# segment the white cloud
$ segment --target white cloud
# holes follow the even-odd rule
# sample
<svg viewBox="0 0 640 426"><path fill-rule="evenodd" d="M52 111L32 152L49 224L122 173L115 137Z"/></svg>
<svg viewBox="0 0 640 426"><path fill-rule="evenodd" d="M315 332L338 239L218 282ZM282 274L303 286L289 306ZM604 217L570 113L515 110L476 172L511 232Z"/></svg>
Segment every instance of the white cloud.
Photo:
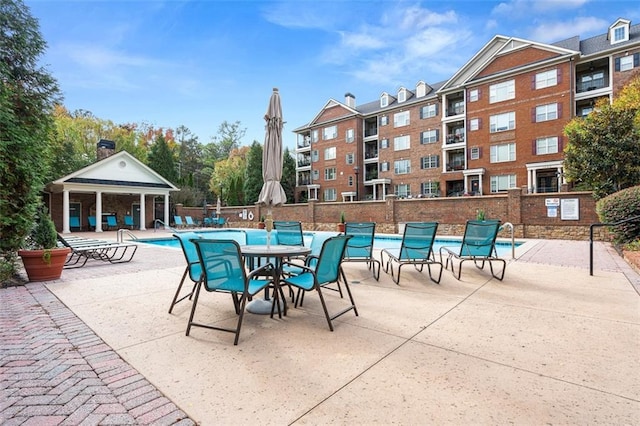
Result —
<svg viewBox="0 0 640 426"><path fill-rule="evenodd" d="M556 42L574 36L579 35L583 37L594 32L601 33L606 30L609 24L606 20L593 17L579 17L570 21L554 22L546 22L538 26L529 33L529 38L536 41L547 42Z"/></svg>
<svg viewBox="0 0 640 426"><path fill-rule="evenodd" d="M342 38L342 44L347 47L355 49L379 49L385 47L386 43L384 40L379 37L363 32L364 33L356 33L338 31Z"/></svg>
<svg viewBox="0 0 640 426"><path fill-rule="evenodd" d="M532 12L539 13L548 13L556 11L562 11L579 9L591 0L509 0L498 5L492 10L492 14L496 15L505 16L516 17L520 18L530 16Z"/></svg>

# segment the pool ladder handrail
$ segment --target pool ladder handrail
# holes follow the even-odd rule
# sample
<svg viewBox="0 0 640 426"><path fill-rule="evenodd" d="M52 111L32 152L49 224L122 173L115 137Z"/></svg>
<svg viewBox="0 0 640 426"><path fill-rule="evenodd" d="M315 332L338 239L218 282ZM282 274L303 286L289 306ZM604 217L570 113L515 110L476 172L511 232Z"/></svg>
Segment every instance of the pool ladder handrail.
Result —
<svg viewBox="0 0 640 426"><path fill-rule="evenodd" d="M179 232L179 231L172 227L165 224L162 220L158 219L155 219L154 222L154 232L157 232L158 226L158 225L162 225L164 228L165 229L171 230L173 232Z"/></svg>
<svg viewBox="0 0 640 426"><path fill-rule="evenodd" d="M130 230L122 228L119 228L117 232L117 242L122 243L120 242L124 242L124 234L126 233L132 240L136 240L138 239Z"/></svg>
<svg viewBox="0 0 640 426"><path fill-rule="evenodd" d="M504 227L509 227L511 232L511 241L512 255L512 259L515 259L515 242L514 229L514 225L510 222L505 222L500 228L501 231Z"/></svg>

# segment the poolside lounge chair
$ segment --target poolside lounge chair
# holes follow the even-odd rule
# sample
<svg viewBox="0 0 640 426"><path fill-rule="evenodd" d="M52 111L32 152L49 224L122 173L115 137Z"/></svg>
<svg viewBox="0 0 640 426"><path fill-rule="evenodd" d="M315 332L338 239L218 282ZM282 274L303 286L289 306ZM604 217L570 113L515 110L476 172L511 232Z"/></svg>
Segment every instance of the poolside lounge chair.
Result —
<svg viewBox="0 0 640 426"><path fill-rule="evenodd" d="M441 279L443 267L442 262L436 260L433 251L433 246L438 226L438 222L416 222L405 224L403 237L400 248L392 249L383 249L381 252L381 265L387 274L390 270L392 278L396 284L399 284L401 269L404 265L411 264L415 266L416 270L423 271L424 265L427 265L430 279L435 283L439 283ZM432 276L431 265L439 265L439 273L436 279ZM398 263L397 276L394 275L393 262ZM385 256L386 254L387 260L385 265Z"/></svg>
<svg viewBox="0 0 640 426"><path fill-rule="evenodd" d="M273 269L273 265L268 263L246 274L239 244L233 240L194 239L190 241L195 245L203 272L196 284L192 307L186 332L188 337L191 327L200 327L234 333L235 335L234 345L237 345L247 300L266 288L273 281L265 279L261 280L253 278L265 274ZM235 329L195 322L194 316L202 287L209 292L223 292L232 294L235 311L238 316L238 321Z"/></svg>
<svg viewBox="0 0 640 426"><path fill-rule="evenodd" d="M379 281L380 269L380 262L373 257L373 248L376 223L372 222L364 222L360 223L350 222L345 223L345 235L350 235L354 237L348 242L344 257L344 262L365 262L372 271L375 279Z"/></svg>
<svg viewBox="0 0 640 426"><path fill-rule="evenodd" d="M89 229L91 230L95 230L96 228L96 220L95 216L89 216L87 217Z"/></svg>
<svg viewBox="0 0 640 426"><path fill-rule="evenodd" d="M185 216L185 218L186 226L189 227L193 228L196 227L196 223L194 221L191 216Z"/></svg>
<svg viewBox="0 0 640 426"><path fill-rule="evenodd" d="M61 246L67 247L71 248L71 252L65 264L64 268L69 269L83 267L90 260L96 260L106 262L113 264L130 262L133 258L138 247L136 243L123 243L111 242L103 240L85 239L79 237L66 239L58 234L58 240Z"/></svg>
<svg viewBox="0 0 640 426"><path fill-rule="evenodd" d="M129 228L129 229L133 229L135 225L134 223L133 216L129 215L125 215L124 218L124 226L130 227Z"/></svg>
<svg viewBox="0 0 640 426"><path fill-rule="evenodd" d="M462 262L472 260L478 269L483 269L486 261L488 262L492 276L499 280L503 279L506 267L506 261L498 257L495 245L496 238L500 228L500 220L485 220L483 221L471 220L466 223L464 236L459 250L455 250L445 247L440 247L440 255L442 260L445 253L447 256L445 263L446 270L451 263L451 270L455 277L459 280L461 275ZM493 266L493 262L502 262L502 272L498 276L494 271ZM458 272L456 275L453 259L459 259Z"/></svg>
<svg viewBox="0 0 640 426"><path fill-rule="evenodd" d="M304 270L301 274L285 278L284 283L300 289L304 291L317 291L330 331L334 331L332 320L352 310L358 316L357 309L347 281L342 270L341 265L348 241L353 237L346 235L339 235L330 238L325 241L318 257L315 268L304 266L294 265L299 267ZM338 282L341 276L350 301L350 305L337 313L330 315L328 311L322 291L327 285Z"/></svg>
<svg viewBox="0 0 640 426"><path fill-rule="evenodd" d="M284 245L297 246L304 246L304 240L301 223L298 221L274 221L273 224L274 228L277 232L278 244Z"/></svg>
<svg viewBox="0 0 640 426"><path fill-rule="evenodd" d="M178 215L174 216L174 223L176 228L184 228L184 226L185 226L181 216L176 216Z"/></svg>

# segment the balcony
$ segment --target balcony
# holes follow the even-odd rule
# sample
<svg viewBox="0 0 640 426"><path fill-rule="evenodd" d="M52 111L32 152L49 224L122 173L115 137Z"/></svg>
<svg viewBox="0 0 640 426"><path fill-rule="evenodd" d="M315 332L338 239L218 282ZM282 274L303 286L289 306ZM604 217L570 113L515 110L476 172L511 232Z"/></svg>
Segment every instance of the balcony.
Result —
<svg viewBox="0 0 640 426"><path fill-rule="evenodd" d="M465 142L465 135L463 134L448 134L446 138L446 143L447 145L452 144L461 143Z"/></svg>
<svg viewBox="0 0 640 426"><path fill-rule="evenodd" d="M377 117L372 117L374 118L369 118L365 119L364 128L364 136L365 138L375 136L378 134L378 124Z"/></svg>
<svg viewBox="0 0 640 426"><path fill-rule="evenodd" d="M298 168L305 167L307 167L311 165L311 160L309 159L305 159L303 160L298 160L297 165Z"/></svg>
<svg viewBox="0 0 640 426"><path fill-rule="evenodd" d="M447 109L447 116L452 116L459 115L464 113L464 105L461 101L460 103L456 103L456 104Z"/></svg>

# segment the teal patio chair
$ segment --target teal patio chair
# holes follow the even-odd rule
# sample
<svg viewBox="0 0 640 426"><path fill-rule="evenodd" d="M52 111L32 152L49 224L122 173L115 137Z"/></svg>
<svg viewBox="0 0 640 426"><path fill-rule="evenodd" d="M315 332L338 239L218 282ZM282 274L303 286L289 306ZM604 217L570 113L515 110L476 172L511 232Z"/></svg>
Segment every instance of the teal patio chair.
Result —
<svg viewBox="0 0 640 426"><path fill-rule="evenodd" d="M70 216L69 219L69 223L70 229L81 230L80 222L80 218L77 216Z"/></svg>
<svg viewBox="0 0 640 426"><path fill-rule="evenodd" d="M130 227L129 228L129 229L133 229L135 225L134 223L133 216L129 215L125 215L124 218L124 226Z"/></svg>
<svg viewBox="0 0 640 426"><path fill-rule="evenodd" d="M414 222L405 224L402 242L399 248L390 248L381 250L381 268L382 266L387 274L390 270L392 278L396 284L399 284L401 269L403 265L412 264L418 271L422 272L425 264L427 266L430 279L434 282L439 284L442 274L443 267L442 262L436 260L433 250L433 246L438 226L438 222ZM431 265L439 265L439 272L437 278L432 277ZM397 277L394 273L393 266L394 262L398 264L397 271ZM385 265L385 256L386 254L387 260Z"/></svg>
<svg viewBox="0 0 640 426"><path fill-rule="evenodd" d="M106 216L106 220L108 229L116 228L118 227L116 217L115 215L108 215L110 216Z"/></svg>
<svg viewBox="0 0 640 426"><path fill-rule="evenodd" d="M185 216L185 218L186 226L189 227L193 228L196 227L196 223L194 221L191 216Z"/></svg>
<svg viewBox="0 0 640 426"><path fill-rule="evenodd" d="M96 228L96 220L95 216L89 216L87 217L89 229L91 230L91 229L95 230Z"/></svg>
<svg viewBox="0 0 640 426"><path fill-rule="evenodd" d="M174 224L176 228L184 228L184 223L181 216L176 215L175 217L174 215Z"/></svg>
<svg viewBox="0 0 640 426"><path fill-rule="evenodd" d="M483 221L471 220L467 221L463 238L460 248L456 250L446 247L441 247L440 250L441 261L443 258L443 253L447 255L445 263L445 270L451 265L451 270L454 276L459 280L461 276L462 263L469 260L473 261L476 267L480 269L484 268L486 262L488 262L492 276L499 280L503 279L506 268L506 261L498 257L495 245L497 235L500 229L500 220L485 220ZM494 271L493 262L498 262L502 263L502 270L499 276ZM456 275L454 264L454 259L459 260L458 271Z"/></svg>
<svg viewBox="0 0 640 426"><path fill-rule="evenodd" d="M283 282L304 292L316 290L317 291L330 331L335 330L331 321L352 310L357 317L359 315L350 289L341 267L347 244L351 236L343 235L339 235L327 239L323 244L320 254L317 258L317 262L314 268L304 265L293 264L304 271L300 274L284 278ZM337 283L342 278L351 305L330 316L322 290L329 284Z"/></svg>
<svg viewBox="0 0 640 426"><path fill-rule="evenodd" d="M293 246L304 246L304 238L301 223L298 221L274 221L273 224L274 228L277 232L277 238L278 244Z"/></svg>
<svg viewBox="0 0 640 426"><path fill-rule="evenodd" d="M380 262L373 257L373 248L376 224L373 222L364 222L360 223L348 222L345 225L345 235L349 235L353 237L348 243L344 257L344 262L365 262L371 270L375 279L379 281L380 269Z"/></svg>
<svg viewBox="0 0 640 426"><path fill-rule="evenodd" d="M174 307L179 302L188 298L191 300L197 283L202 279L202 269L195 245L191 240L201 238L201 236L193 232L183 232L174 234L173 235L179 242L187 264L175 294L172 301L168 312L171 314ZM188 276L193 283L193 287L189 293L181 297L180 298L180 293L187 276Z"/></svg>
<svg viewBox="0 0 640 426"><path fill-rule="evenodd" d="M186 332L187 337L192 327L199 327L228 332L235 334L234 346L238 343L245 307L247 300L266 288L273 280L264 279L260 280L254 277L267 275L267 272L273 271L273 265L268 263L252 271L248 275L245 269L239 244L233 240L194 239L190 241L195 245L203 272L196 285L191 311ZM234 306L238 319L235 329L209 324L198 323L194 319L197 305L202 287L209 292L220 292L231 293L234 301Z"/></svg>

